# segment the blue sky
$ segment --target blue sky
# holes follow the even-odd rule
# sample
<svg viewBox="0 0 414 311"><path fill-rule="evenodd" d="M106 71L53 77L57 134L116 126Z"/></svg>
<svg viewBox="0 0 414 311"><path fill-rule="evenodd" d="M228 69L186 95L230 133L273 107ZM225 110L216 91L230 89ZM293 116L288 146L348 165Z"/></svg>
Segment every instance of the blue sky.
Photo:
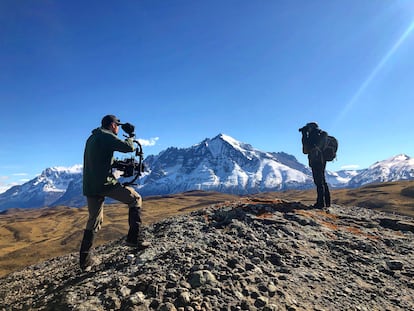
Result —
<svg viewBox="0 0 414 311"><path fill-rule="evenodd" d="M1 108L0 191L34 177L47 167L81 165L85 140L105 114L115 114L122 120L135 124L137 136L152 143L144 147L145 155L156 154L170 146L188 147L222 132L263 151L283 151L293 155L302 163L308 163L301 151L299 127L310 121L317 121L322 128L338 138L340 146L337 160L328 165L328 170L338 170L345 167L365 168L377 161L402 153L414 156L413 134L414 96L414 1L382 0L237 0L203 1L185 0L117 1L25 1L3 0L0 4L0 100Z"/></svg>

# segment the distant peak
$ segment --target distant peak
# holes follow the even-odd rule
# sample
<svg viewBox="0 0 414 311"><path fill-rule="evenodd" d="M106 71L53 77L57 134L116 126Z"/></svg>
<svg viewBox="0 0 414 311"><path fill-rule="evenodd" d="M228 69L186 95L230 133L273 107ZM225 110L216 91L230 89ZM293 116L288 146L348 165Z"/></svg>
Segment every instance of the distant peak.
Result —
<svg viewBox="0 0 414 311"><path fill-rule="evenodd" d="M83 168L82 164L76 164L76 165L68 167L60 166L56 166L45 169L42 173L42 175L47 175L53 173L51 172L62 173L68 173L72 174L81 173Z"/></svg>
<svg viewBox="0 0 414 311"><path fill-rule="evenodd" d="M403 160L407 160L411 158L408 155L404 154L400 154L398 155L397 155L391 158L392 159L400 161Z"/></svg>
<svg viewBox="0 0 414 311"><path fill-rule="evenodd" d="M397 167L414 164L414 159L405 154L399 154L384 160L376 162L368 168L385 167L389 167L387 168L393 167Z"/></svg>
<svg viewBox="0 0 414 311"><path fill-rule="evenodd" d="M228 135L221 133L220 134L216 136L216 137L212 140L219 139L223 140L233 145L240 145L240 142L235 139L232 137Z"/></svg>
<svg viewBox="0 0 414 311"><path fill-rule="evenodd" d="M396 155L390 158L383 161L380 162L399 162L406 161L411 159L408 155L404 154L399 154L397 155Z"/></svg>
<svg viewBox="0 0 414 311"><path fill-rule="evenodd" d="M230 136L226 134L221 133L215 137L212 140L211 138L211 142L219 141L224 142L226 143L232 147L241 151L244 151L242 150L246 149L246 145L237 140Z"/></svg>
<svg viewBox="0 0 414 311"><path fill-rule="evenodd" d="M205 145L209 148L213 155L220 154L224 150L230 148L239 152L250 159L255 151L251 145L241 142L226 134L220 133L220 134L211 139L205 140Z"/></svg>

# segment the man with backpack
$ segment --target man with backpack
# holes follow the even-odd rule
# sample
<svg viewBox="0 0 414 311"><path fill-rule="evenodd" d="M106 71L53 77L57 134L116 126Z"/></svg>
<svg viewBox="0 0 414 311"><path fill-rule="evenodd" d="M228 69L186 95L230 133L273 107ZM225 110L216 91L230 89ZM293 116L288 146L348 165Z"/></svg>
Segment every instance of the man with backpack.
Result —
<svg viewBox="0 0 414 311"><path fill-rule="evenodd" d="M329 207L331 203L330 193L328 185L326 181L325 174L326 162L334 159L336 155L337 144L336 139L331 136L328 136L327 132L321 130L316 122L310 122L298 130L302 133L302 141L303 153L308 155L309 165L312 170L313 179L317 189L317 198L316 202L313 206L313 208L321 209L324 207ZM332 140L336 145L331 150L330 145Z"/></svg>

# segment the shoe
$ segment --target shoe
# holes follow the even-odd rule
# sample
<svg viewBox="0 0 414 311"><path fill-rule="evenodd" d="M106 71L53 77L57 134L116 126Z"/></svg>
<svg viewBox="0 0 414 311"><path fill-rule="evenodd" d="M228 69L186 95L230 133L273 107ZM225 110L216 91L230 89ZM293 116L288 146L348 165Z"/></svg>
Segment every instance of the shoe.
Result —
<svg viewBox="0 0 414 311"><path fill-rule="evenodd" d="M92 255L91 250L93 244L94 236L94 232L90 230L84 230L84 233L79 254L79 264L82 271L87 271L87 268L89 268L95 265L95 260L94 260Z"/></svg>
<svg viewBox="0 0 414 311"><path fill-rule="evenodd" d="M324 205L323 204L319 204L317 203L311 206L313 209L323 209L324 207Z"/></svg>
<svg viewBox="0 0 414 311"><path fill-rule="evenodd" d="M93 266L97 264L97 263L90 253L81 253L80 258L80 269L83 271L90 271Z"/></svg>
<svg viewBox="0 0 414 311"><path fill-rule="evenodd" d="M146 241L134 241L126 240L126 245L130 247L134 247L138 249L139 250L143 250L147 248L151 245L150 242Z"/></svg>
<svg viewBox="0 0 414 311"><path fill-rule="evenodd" d="M151 244L150 242L146 241L140 241L137 246L137 249L140 250L144 250L150 246Z"/></svg>

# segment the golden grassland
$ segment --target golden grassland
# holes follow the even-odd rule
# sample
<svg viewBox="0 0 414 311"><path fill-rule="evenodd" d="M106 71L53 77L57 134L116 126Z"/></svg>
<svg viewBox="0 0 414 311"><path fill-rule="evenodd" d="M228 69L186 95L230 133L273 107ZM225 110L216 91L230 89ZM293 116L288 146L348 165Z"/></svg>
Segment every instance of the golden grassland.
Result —
<svg viewBox="0 0 414 311"><path fill-rule="evenodd" d="M58 206L60 207L24 210L12 210L0 215L0 277L29 265L38 263L50 258L78 251L84 228L88 216L87 207L77 208ZM341 189L332 191L332 202L346 207L355 205L378 210L406 215L414 217L414 180L398 182L375 184L356 189ZM164 196L156 196L144 198L143 213L143 224L150 224L171 216L186 213L218 203L237 200L239 196L214 192L191 191L186 193ZM127 215L128 211L124 204L107 204L104 209L104 222L103 227L97 236L95 246L124 236L128 229ZM309 205L315 202L315 189L303 191L293 190L288 191L264 193L248 196L263 199L280 199L299 202Z"/></svg>

